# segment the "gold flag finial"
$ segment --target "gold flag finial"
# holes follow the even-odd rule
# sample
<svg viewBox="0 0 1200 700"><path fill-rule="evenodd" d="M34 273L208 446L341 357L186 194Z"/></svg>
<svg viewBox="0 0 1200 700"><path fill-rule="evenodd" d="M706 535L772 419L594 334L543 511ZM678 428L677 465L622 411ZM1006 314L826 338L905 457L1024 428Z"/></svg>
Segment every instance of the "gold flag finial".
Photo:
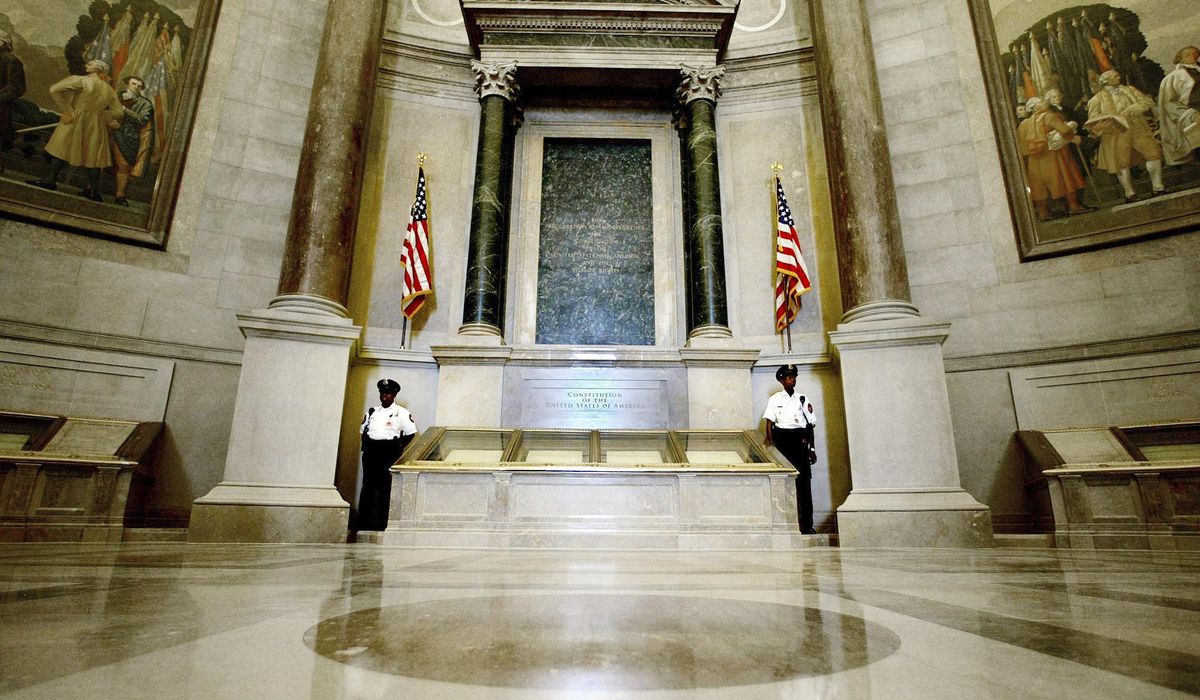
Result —
<svg viewBox="0 0 1200 700"><path fill-rule="evenodd" d="M778 162L774 162L771 164L771 168L775 176L778 177L779 173L783 170L783 164Z"/></svg>
<svg viewBox="0 0 1200 700"><path fill-rule="evenodd" d="M419 167L423 167L424 164L428 158L427 153L422 152L418 152L417 159Z"/></svg>

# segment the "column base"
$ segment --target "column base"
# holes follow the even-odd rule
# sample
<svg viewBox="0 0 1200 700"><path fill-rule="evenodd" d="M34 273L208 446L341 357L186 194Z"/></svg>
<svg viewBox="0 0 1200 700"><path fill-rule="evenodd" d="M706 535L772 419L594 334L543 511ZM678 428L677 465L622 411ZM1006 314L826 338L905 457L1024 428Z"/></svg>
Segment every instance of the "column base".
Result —
<svg viewBox="0 0 1200 700"><path fill-rule="evenodd" d="M855 489L837 511L839 545L845 547L967 547L978 548L994 546L990 510L961 488L908 488L904 489Z"/></svg>
<svg viewBox="0 0 1200 700"><path fill-rule="evenodd" d="M732 338L732 333L728 326L721 324L707 324L696 327L689 332L689 345L691 340L699 338Z"/></svg>
<svg viewBox="0 0 1200 700"><path fill-rule="evenodd" d="M310 486L225 483L194 502L188 532L188 542L307 543L344 543L347 539L349 506L333 486Z"/></svg>
<svg viewBox="0 0 1200 700"><path fill-rule="evenodd" d="M492 324L476 322L461 325L458 331L459 336L492 338L497 339L497 344L503 344L502 339L503 335L500 328Z"/></svg>

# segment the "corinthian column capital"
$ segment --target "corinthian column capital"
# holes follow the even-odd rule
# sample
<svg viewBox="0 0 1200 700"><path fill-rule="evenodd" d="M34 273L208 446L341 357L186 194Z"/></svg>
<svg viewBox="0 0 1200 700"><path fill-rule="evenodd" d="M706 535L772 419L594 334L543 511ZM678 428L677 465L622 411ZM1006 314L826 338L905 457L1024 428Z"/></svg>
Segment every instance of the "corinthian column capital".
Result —
<svg viewBox="0 0 1200 700"><path fill-rule="evenodd" d="M676 92L676 101L682 107L697 99L704 99L715 103L720 95L720 88L719 83L725 72L725 68L721 66L693 67L681 63L680 70L682 78Z"/></svg>
<svg viewBox="0 0 1200 700"><path fill-rule="evenodd" d="M516 103L520 93L516 78L517 63L515 61L503 63L486 63L472 59L472 69L476 77L475 91L481 100L486 97L493 95L497 95L510 102Z"/></svg>

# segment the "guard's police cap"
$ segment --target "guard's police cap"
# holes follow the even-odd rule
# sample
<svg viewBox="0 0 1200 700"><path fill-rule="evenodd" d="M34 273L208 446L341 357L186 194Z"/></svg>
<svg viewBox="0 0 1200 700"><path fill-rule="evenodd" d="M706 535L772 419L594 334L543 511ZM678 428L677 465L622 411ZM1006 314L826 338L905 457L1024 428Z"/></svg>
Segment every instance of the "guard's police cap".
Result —
<svg viewBox="0 0 1200 700"><path fill-rule="evenodd" d="M391 379L382 379L378 381L377 386L380 393L398 393L401 387L397 382Z"/></svg>
<svg viewBox="0 0 1200 700"><path fill-rule="evenodd" d="M786 364L788 365L783 365L778 368L775 374L776 379L780 380L787 376L798 377L798 367L794 364Z"/></svg>

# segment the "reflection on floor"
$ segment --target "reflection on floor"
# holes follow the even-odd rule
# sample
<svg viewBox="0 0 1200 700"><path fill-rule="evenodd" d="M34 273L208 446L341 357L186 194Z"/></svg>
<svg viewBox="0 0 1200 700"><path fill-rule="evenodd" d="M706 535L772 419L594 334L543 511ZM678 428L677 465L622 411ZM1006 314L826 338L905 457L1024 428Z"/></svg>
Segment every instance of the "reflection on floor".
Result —
<svg viewBox="0 0 1200 700"><path fill-rule="evenodd" d="M1171 697L1200 692L1200 554L1034 550L842 550L825 548L788 552L689 552L413 550L361 545L327 546L207 545L163 543L112 545L0 545L0 694L14 697L503 698L1114 697Z"/></svg>

